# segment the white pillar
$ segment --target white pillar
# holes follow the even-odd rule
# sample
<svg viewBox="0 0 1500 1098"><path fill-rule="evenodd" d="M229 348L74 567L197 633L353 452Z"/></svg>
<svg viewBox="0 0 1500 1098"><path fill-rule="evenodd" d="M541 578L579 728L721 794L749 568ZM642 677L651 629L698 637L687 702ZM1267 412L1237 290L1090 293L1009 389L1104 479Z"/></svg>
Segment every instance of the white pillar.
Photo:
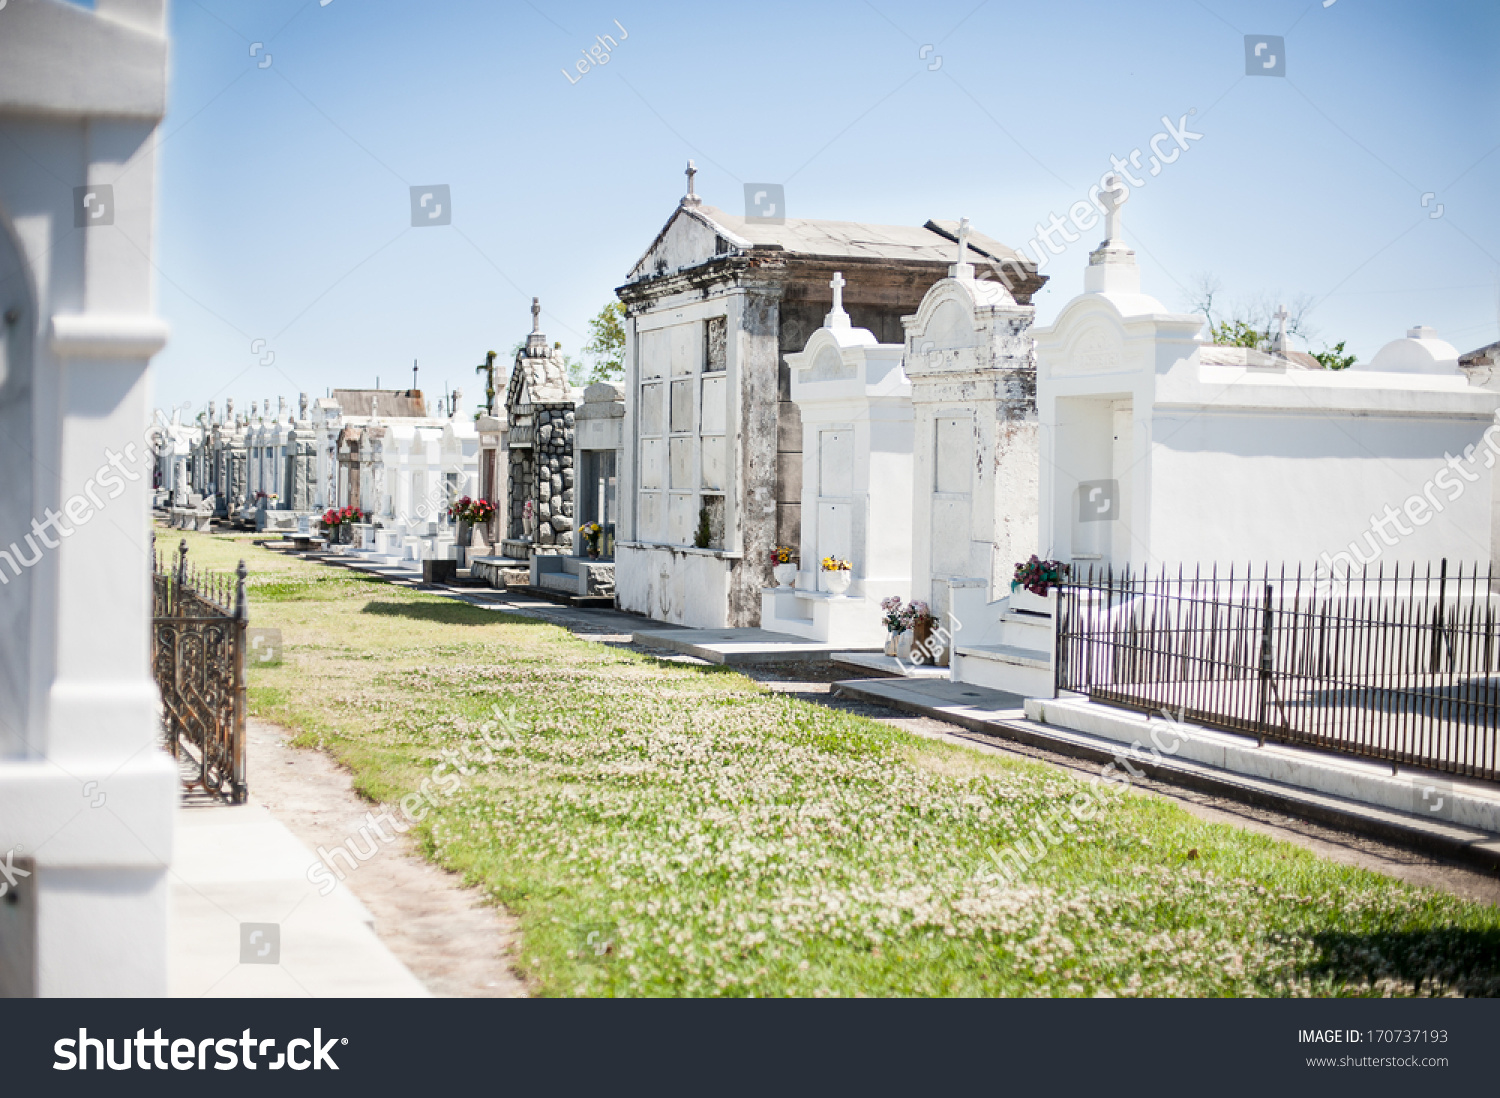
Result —
<svg viewBox="0 0 1500 1098"><path fill-rule="evenodd" d="M58 187L52 171L10 158L0 159L0 225L14 228L29 291L6 333L7 374L30 378L30 390L0 393L0 418L24 410L31 434L30 477L13 468L25 490L0 494L0 529L7 543L30 522L48 530L39 561L0 589L0 717L0 855L33 859L34 939L0 943L10 959L24 953L33 965L20 990L50 996L161 995L166 992L167 879L178 785L174 766L158 745L155 688L150 676L149 361L165 342L165 326L154 316L152 264L155 135L166 93L162 0L97 0L92 36L67 36L54 5L13 6L0 53L0 127L14 111L30 116L65 162L78 164L74 182L108 215L74 233L73 187ZM9 51L20 51L45 78L22 81Z"/></svg>

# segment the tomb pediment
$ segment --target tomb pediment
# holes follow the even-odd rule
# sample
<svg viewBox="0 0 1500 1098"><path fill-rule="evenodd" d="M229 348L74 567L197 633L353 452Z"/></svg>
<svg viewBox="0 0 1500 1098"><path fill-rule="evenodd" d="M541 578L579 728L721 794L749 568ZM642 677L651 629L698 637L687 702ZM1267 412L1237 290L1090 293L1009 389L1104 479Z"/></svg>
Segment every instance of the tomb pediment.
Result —
<svg viewBox="0 0 1500 1098"><path fill-rule="evenodd" d="M820 346L803 372L802 379L808 381L840 380L851 379L855 376L854 364L846 362L838 347L829 342Z"/></svg>
<svg viewBox="0 0 1500 1098"><path fill-rule="evenodd" d="M717 256L748 251L753 244L717 222L711 215L716 212L712 207L683 207L677 209L644 255L631 270L628 280L632 282L700 264Z"/></svg>
<svg viewBox="0 0 1500 1098"><path fill-rule="evenodd" d="M1018 305L1012 296L1000 284L967 278L947 278L934 285L923 300L916 314L902 319L906 329L907 371L910 375L975 369L990 363L995 356L991 351L1010 339L1017 324L1029 329L1031 306Z"/></svg>
<svg viewBox="0 0 1500 1098"><path fill-rule="evenodd" d="M1124 339L1119 327L1102 317L1091 317L1078 326L1066 342L1063 356L1051 365L1050 376L1075 376L1085 374L1115 372L1125 367Z"/></svg>

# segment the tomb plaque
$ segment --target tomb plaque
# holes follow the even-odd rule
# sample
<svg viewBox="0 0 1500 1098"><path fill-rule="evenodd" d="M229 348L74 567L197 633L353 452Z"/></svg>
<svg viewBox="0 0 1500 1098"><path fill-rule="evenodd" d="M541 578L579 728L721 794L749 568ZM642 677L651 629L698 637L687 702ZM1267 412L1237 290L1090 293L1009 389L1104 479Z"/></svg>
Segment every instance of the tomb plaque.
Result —
<svg viewBox="0 0 1500 1098"><path fill-rule="evenodd" d="M701 439L702 479L702 487L707 490L716 491L724 490L726 483L726 439L722 436L706 436Z"/></svg>
<svg viewBox="0 0 1500 1098"><path fill-rule="evenodd" d="M693 407L694 383L690 378L683 380L674 380L671 384L671 432L675 434L692 432L694 425Z"/></svg>
<svg viewBox="0 0 1500 1098"><path fill-rule="evenodd" d="M662 456L663 444L660 439L641 439L641 488L646 489L659 489L663 487L662 468L663 460Z"/></svg>
<svg viewBox="0 0 1500 1098"><path fill-rule="evenodd" d="M705 434L718 435L725 433L727 420L727 391L724 377L705 377L702 381L701 410L701 429Z"/></svg>
<svg viewBox="0 0 1500 1098"><path fill-rule="evenodd" d="M819 462L819 496L824 497L849 497L853 490L853 431L846 429L820 431Z"/></svg>
<svg viewBox="0 0 1500 1098"><path fill-rule="evenodd" d="M672 376L682 376L694 374L701 370L704 347L703 328L701 322L675 325L664 330L669 333L671 370Z"/></svg>
<svg viewBox="0 0 1500 1098"><path fill-rule="evenodd" d="M692 545L698 526L698 496L694 493L680 493L674 492L669 495L668 539L671 543L681 545Z"/></svg>
<svg viewBox="0 0 1500 1098"><path fill-rule="evenodd" d="M972 416L938 418L936 422L935 491L947 494L968 494L971 489L971 471L973 467L974 430Z"/></svg>
<svg viewBox="0 0 1500 1098"><path fill-rule="evenodd" d="M640 332L638 339L639 376L643 379L652 379L664 376L670 357L670 340L669 329L653 329Z"/></svg>
<svg viewBox="0 0 1500 1098"><path fill-rule="evenodd" d="M694 440L690 438L675 438L670 440L670 487L675 490L684 490L693 489L693 458Z"/></svg>
<svg viewBox="0 0 1500 1098"><path fill-rule="evenodd" d="M663 435L664 417L664 396L662 382L641 385L640 424L640 435L650 437Z"/></svg>

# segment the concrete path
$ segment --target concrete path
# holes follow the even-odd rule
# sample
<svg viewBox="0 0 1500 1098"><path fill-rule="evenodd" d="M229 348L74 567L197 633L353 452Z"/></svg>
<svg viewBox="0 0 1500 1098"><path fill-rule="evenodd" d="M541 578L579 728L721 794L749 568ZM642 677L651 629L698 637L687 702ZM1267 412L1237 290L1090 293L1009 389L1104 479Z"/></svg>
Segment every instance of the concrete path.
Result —
<svg viewBox="0 0 1500 1098"><path fill-rule="evenodd" d="M830 661L836 665L846 668L852 673L860 675L872 674L892 677L918 679L947 680L950 674L949 668L913 663L908 659L889 656L881 652L853 651L839 651L831 654Z"/></svg>
<svg viewBox="0 0 1500 1098"><path fill-rule="evenodd" d="M648 648L663 649L714 663L728 665L785 661L825 660L840 647L791 635L755 628L699 629L676 627L658 628L654 622L652 628L635 630L631 636L634 643Z"/></svg>
<svg viewBox="0 0 1500 1098"><path fill-rule="evenodd" d="M369 912L340 884L325 896L306 876L318 859L257 801L242 806L184 807L178 814L175 855L170 876L169 991L173 997L427 997L427 990L375 935Z"/></svg>

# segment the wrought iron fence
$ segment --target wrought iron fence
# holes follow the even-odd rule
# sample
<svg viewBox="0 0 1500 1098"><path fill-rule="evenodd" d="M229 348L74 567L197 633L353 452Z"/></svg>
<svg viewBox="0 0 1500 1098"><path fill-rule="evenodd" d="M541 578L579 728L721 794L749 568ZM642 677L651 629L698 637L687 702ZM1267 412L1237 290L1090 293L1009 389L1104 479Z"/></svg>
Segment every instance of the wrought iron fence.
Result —
<svg viewBox="0 0 1500 1098"><path fill-rule="evenodd" d="M1255 569L1147 575L1106 571L1066 580L1059 592L1056 673L1058 690L1079 691L1096 700L1153 712L1165 710L1201 724L1330 750L1485 779L1500 779L1496 745L1500 711L1500 649L1492 569L1460 567L1451 575L1446 559L1436 566L1397 568L1340 579Z"/></svg>
<svg viewBox="0 0 1500 1098"><path fill-rule="evenodd" d="M245 731L245 671L248 616L245 590L246 564L240 561L235 577L189 569L186 539L179 545L176 561L166 567L160 553L155 554L152 665L163 703L163 731L169 750L183 767L185 789L201 788L205 793L238 804L246 800Z"/></svg>

